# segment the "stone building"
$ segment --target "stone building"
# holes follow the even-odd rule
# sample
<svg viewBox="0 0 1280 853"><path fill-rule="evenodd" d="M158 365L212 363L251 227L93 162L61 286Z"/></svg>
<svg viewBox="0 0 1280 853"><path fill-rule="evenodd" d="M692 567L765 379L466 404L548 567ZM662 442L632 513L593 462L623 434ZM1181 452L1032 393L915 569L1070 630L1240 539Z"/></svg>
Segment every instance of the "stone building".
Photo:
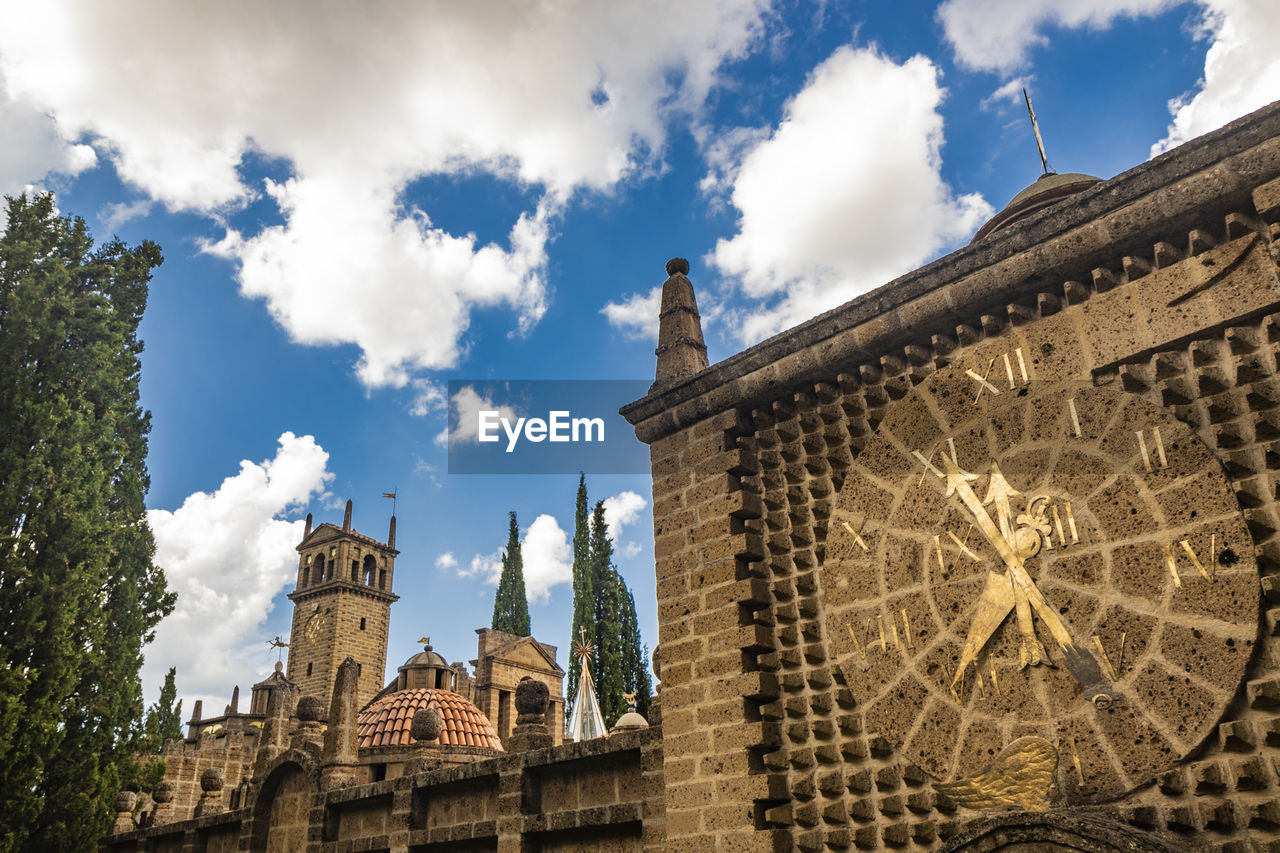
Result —
<svg viewBox="0 0 1280 853"><path fill-rule="evenodd" d="M545 697L531 680L516 691L517 722L503 754L456 766L405 764L379 782L350 773L344 716L356 679L340 665L323 751L287 746L284 723L305 742L308 722L268 711L260 736L283 750L254 767L238 801L217 806L203 787L200 818L113 835L107 850L804 850L1280 850L1280 363L1280 103L1105 181L1077 175L1044 177L1018 196L970 245L714 366L708 366L687 262L669 261L662 295L656 381L648 396L622 410L651 451L661 672L660 724L581 744L546 746Z"/></svg>

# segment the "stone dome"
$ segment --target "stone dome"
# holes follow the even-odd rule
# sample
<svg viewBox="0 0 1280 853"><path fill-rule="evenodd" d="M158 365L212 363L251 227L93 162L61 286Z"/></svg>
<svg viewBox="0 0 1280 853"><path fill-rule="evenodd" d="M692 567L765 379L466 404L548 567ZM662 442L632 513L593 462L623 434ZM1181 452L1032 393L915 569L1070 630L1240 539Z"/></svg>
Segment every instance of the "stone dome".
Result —
<svg viewBox="0 0 1280 853"><path fill-rule="evenodd" d="M974 243L1021 220L1042 209L1087 189L1101 182L1101 178L1079 173L1069 173L1059 174L1050 172L1042 175L1034 182L1018 193L1004 208L977 231L970 243Z"/></svg>
<svg viewBox="0 0 1280 853"><path fill-rule="evenodd" d="M418 709L434 705L443 718L443 728L438 741L441 746L463 746L487 748L497 751L504 751L498 735L489 719L472 703L460 695L446 690L421 688L392 692L377 699L359 713L357 724L358 746L362 748L393 746L408 746L414 743L410 731L414 715Z"/></svg>
<svg viewBox="0 0 1280 853"><path fill-rule="evenodd" d="M424 650L410 657L399 669L403 669L417 667L435 667L447 669L449 666L446 660L439 654L433 651L429 645Z"/></svg>

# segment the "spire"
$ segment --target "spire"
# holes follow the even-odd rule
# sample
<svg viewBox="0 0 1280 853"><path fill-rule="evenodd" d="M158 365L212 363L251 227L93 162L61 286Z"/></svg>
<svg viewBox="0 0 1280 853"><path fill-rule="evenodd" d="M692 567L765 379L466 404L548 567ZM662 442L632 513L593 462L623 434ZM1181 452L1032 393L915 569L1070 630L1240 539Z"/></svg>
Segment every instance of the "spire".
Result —
<svg viewBox="0 0 1280 853"><path fill-rule="evenodd" d="M343 525L343 532L351 532L352 501L350 499L346 503Z"/></svg>
<svg viewBox="0 0 1280 853"><path fill-rule="evenodd" d="M585 631L583 631L584 640L574 645L573 653L580 658L582 668L570 721L570 739L576 742L606 736L606 730L595 692L589 668L589 660L595 650L593 645L585 641Z"/></svg>
<svg viewBox="0 0 1280 853"><path fill-rule="evenodd" d="M387 546L393 549L395 548L396 536L396 518L393 514L390 519Z"/></svg>
<svg viewBox="0 0 1280 853"><path fill-rule="evenodd" d="M313 526L313 517L311 513L308 513L305 520L304 539L311 533Z"/></svg>
<svg viewBox="0 0 1280 853"><path fill-rule="evenodd" d="M673 258L666 263L667 279L662 288L658 339L656 376L651 392L674 383L707 367L708 361L693 288L687 276L689 269L688 261L682 258Z"/></svg>
<svg viewBox="0 0 1280 853"><path fill-rule="evenodd" d="M1043 173L1046 175L1054 173L1048 164L1045 149L1034 110L1025 87L1022 90L1034 132L1036 140L1040 158L1042 162Z"/></svg>
<svg viewBox="0 0 1280 853"><path fill-rule="evenodd" d="M227 714L235 714L240 712L238 711L240 687L236 685L233 690L231 700L227 710Z"/></svg>

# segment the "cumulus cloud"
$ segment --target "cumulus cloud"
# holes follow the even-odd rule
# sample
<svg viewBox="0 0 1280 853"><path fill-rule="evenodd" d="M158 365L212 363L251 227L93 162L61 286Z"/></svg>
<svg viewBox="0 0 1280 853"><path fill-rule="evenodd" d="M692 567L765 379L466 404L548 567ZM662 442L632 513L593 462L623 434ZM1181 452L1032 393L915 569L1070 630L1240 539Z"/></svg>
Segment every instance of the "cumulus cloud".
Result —
<svg viewBox="0 0 1280 853"><path fill-rule="evenodd" d="M531 604L548 602L552 586L572 582L572 549L567 534L550 514L541 514L522 532L521 549L527 602ZM467 566L455 569L459 577L479 579L484 585L497 586L501 576L503 549L488 554L476 554Z"/></svg>
<svg viewBox="0 0 1280 853"><path fill-rule="evenodd" d="M1104 29L1121 17L1136 17L1156 14L1179 4L1182 0L1038 0L947 0L938 7L937 17L959 61L970 68L989 71L1007 72L1025 65L1031 48L1047 43L1046 30L1054 27Z"/></svg>
<svg viewBox="0 0 1280 853"><path fill-rule="evenodd" d="M17 195L38 184L51 174L73 176L96 165L97 157L92 147L64 137L54 120L27 99L8 95L4 75L0 70L0 153L0 195Z"/></svg>
<svg viewBox="0 0 1280 853"><path fill-rule="evenodd" d="M445 552L436 557L435 564L437 568L446 569L456 568L458 565L458 561L452 552Z"/></svg>
<svg viewBox="0 0 1280 853"><path fill-rule="evenodd" d="M1209 0L1205 8L1200 34L1211 42L1206 54L1204 75L1197 89L1169 102L1173 118L1166 137L1153 145L1151 152L1154 156L1280 98L1280 55L1274 47L1280 40L1280 5L1270 0Z"/></svg>
<svg viewBox="0 0 1280 853"><path fill-rule="evenodd" d="M225 479L214 493L193 492L177 510L152 509L147 516L156 540L156 564L164 568L171 589L177 593L176 609L157 628L155 642L147 647L142 679L149 690L157 689L167 669L176 665L182 695L206 699L219 713L234 683L248 673L269 674L266 640L259 632L272 607L272 599L296 579L297 556L294 550L303 533L304 522L286 520L283 516L323 493L333 475L327 471L328 453L311 437L283 433L275 457L261 462L242 461L238 473Z"/></svg>
<svg viewBox="0 0 1280 853"><path fill-rule="evenodd" d="M227 232L205 248L236 263L243 294L261 300L294 340L307 344L355 344L361 352L356 371L368 386L404 385L419 371L451 367L462 357L472 310L495 306L515 313L514 332L526 332L547 309L546 252L558 213L577 190L603 190L658 166L670 116L699 112L723 62L743 55L758 37L768 1L664 0L641 4L573 0L563 3L388 3L232 2L176 5L155 0L106 5L84 1L0 6L0 67L9 97L50 118L38 128L55 144L22 146L42 158L22 165L23 177L67 166L66 149L86 142L112 163L123 180L167 208L223 216L256 197L274 204L284 222ZM404 189L421 177L477 174L489 173L530 190L529 209L510 212L510 231L501 242L448 232L404 200ZM249 155L271 163L278 179L248 184L242 171Z"/></svg>
<svg viewBox="0 0 1280 853"><path fill-rule="evenodd" d="M529 603L548 602L551 587L572 582L572 549L568 536L554 517L548 514L542 514L526 529L521 545L526 594Z"/></svg>
<svg viewBox="0 0 1280 853"><path fill-rule="evenodd" d="M782 122L767 138L747 150L733 177L731 203L739 212L737 235L720 240L708 260L739 283L743 294L762 303L737 313L734 324L744 343L750 343L842 303L919 265L947 245L968 238L993 210L978 194L956 195L939 176L943 135L939 105L944 95L935 65L920 55L898 64L873 49L841 48L814 70L804 88L788 102Z"/></svg>
<svg viewBox="0 0 1280 853"><path fill-rule="evenodd" d="M624 336L631 339L656 341L659 328L659 313L661 297L661 285L657 285L646 294L632 293L619 302L609 302L600 310L610 325L621 332Z"/></svg>
<svg viewBox="0 0 1280 853"><path fill-rule="evenodd" d="M519 416L518 412L509 404L497 403L489 397L483 396L471 386L467 385L458 390L451 399L452 412L450 422L454 426L451 436L448 428L437 435L435 441L438 445L447 447L451 437L454 442L465 443L477 443L479 434L479 411L497 411L500 417L514 423Z"/></svg>
<svg viewBox="0 0 1280 853"><path fill-rule="evenodd" d="M612 534L616 537L621 529L635 522L649 503L644 498L634 491L627 490L603 500L606 521Z"/></svg>

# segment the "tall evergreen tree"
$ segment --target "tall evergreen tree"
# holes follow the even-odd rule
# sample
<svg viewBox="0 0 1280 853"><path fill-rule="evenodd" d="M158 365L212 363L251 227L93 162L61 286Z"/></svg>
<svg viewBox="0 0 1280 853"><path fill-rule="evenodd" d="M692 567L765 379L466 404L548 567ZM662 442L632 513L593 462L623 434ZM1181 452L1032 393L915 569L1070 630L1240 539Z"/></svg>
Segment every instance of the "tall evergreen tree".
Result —
<svg viewBox="0 0 1280 853"><path fill-rule="evenodd" d="M595 620L595 610L587 495L584 475L580 474L580 480L576 496L572 575L574 608L568 648L572 649L584 635L589 642L596 643L597 653L589 662L594 675L598 675L598 647ZM570 654L568 674L568 697L576 696L581 669L581 662L577 656Z"/></svg>
<svg viewBox="0 0 1280 853"><path fill-rule="evenodd" d="M596 648L597 668L594 674L598 700L606 725L611 726L627 709L622 695L624 691L621 607L625 586L613 565L613 549L605 516L603 501L596 503L592 514L590 547L591 551L592 583L595 599Z"/></svg>
<svg viewBox="0 0 1280 853"><path fill-rule="evenodd" d="M637 712L647 719L652 695L652 684L649 672L649 655L647 646L642 643L632 594L623 582L622 589L624 594L621 603L623 688L626 693L633 694Z"/></svg>
<svg viewBox="0 0 1280 853"><path fill-rule="evenodd" d="M144 726L147 751L159 753L167 742L182 739L182 701L177 699L176 682L176 667L171 667L167 673L157 702L147 710Z"/></svg>
<svg viewBox="0 0 1280 853"><path fill-rule="evenodd" d="M502 571L495 599L492 628L519 636L530 636L531 630L523 574L523 564L516 513L511 510L509 520L509 536L502 562Z"/></svg>
<svg viewBox="0 0 1280 853"><path fill-rule="evenodd" d="M147 241L132 249L114 240L95 249L82 220L57 216L51 195L7 200L7 226L0 240L0 450L0 853L17 850L91 851L110 822L112 800L141 715L140 652L160 618L173 607L162 572L151 564L155 546L145 516L147 415L137 401L141 343L135 334L145 306L151 270L161 262L160 248Z"/></svg>

